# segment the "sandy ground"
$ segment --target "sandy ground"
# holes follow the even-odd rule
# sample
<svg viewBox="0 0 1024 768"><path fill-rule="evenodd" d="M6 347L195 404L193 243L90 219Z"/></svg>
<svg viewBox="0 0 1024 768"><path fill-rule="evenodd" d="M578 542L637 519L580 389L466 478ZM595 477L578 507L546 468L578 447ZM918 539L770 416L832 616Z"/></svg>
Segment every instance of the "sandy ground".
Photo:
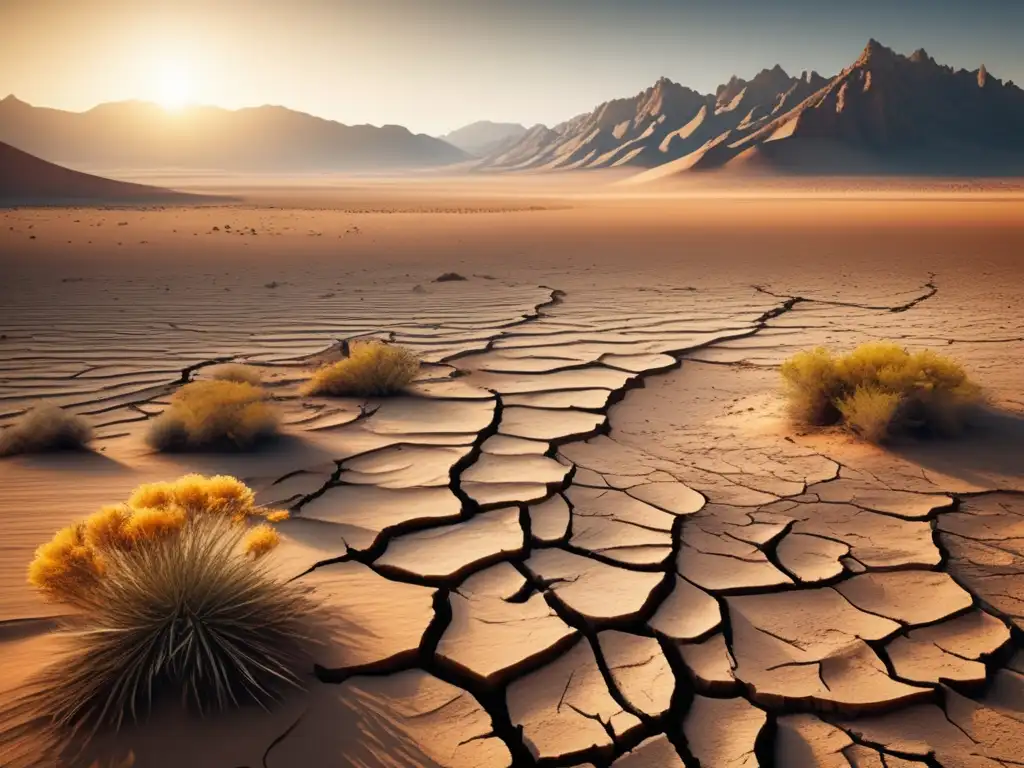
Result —
<svg viewBox="0 0 1024 768"><path fill-rule="evenodd" d="M1024 745L1024 453L1024 262L1024 196L1016 185L872 183L726 188L610 196L571 182L377 181L287 188L206 179L177 186L246 196L245 203L200 208L7 210L0 217L0 424L44 398L86 415L99 430L94 454L0 459L0 682L10 691L50 658L56 607L41 601L23 581L32 550L57 528L149 481L193 471L237 473L259 490L262 500L295 507L281 564L296 575L327 559L343 559L308 573L346 622L330 629L329 679L271 713L123 733L105 757L133 750L142 765L164 765L168 734L189 734L196 754L174 756L195 765L575 765L910 765L1014 766ZM783 417L775 366L795 350L822 343L845 348L873 338L938 349L962 360L986 389L994 411L962 441L872 449L838 434L801 434ZM285 414L289 441L256 456L157 456L141 437L187 367L241 358L263 367ZM344 337L384 335L416 348L429 364L414 391L361 420L359 402L302 399L295 393L313 355ZM468 277L464 282L433 283L448 270Z"/></svg>

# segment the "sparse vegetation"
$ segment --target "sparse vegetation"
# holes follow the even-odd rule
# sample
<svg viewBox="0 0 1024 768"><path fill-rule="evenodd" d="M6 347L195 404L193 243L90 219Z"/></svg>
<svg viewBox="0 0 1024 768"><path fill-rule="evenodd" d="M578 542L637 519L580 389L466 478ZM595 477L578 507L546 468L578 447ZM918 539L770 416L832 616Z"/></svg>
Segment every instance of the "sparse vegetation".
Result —
<svg viewBox="0 0 1024 768"><path fill-rule="evenodd" d="M419 370L420 362L417 356L407 348L378 341L353 342L348 357L318 370L304 388L304 393L310 395L355 396L363 397L392 395L400 391L413 381Z"/></svg>
<svg viewBox="0 0 1024 768"><path fill-rule="evenodd" d="M211 380L192 382L184 385L174 394L167 409L153 421L148 434L148 441L152 447L164 451L215 449L250 449L278 433L279 418L265 390L250 383L238 381Z"/></svg>
<svg viewBox="0 0 1024 768"><path fill-rule="evenodd" d="M798 353L784 363L781 369L792 414L797 420L814 425L842 424L871 442L880 442L902 433L953 435L960 431L970 410L982 400L979 387L971 381L958 362L929 350L912 352L892 343L868 343L845 355L835 355L823 348Z"/></svg>
<svg viewBox="0 0 1024 768"><path fill-rule="evenodd" d="M0 457L19 454L52 452L63 450L84 450L94 434L92 428L85 419L52 404L42 404L28 411L19 418L10 426L0 431Z"/></svg>
<svg viewBox="0 0 1024 768"><path fill-rule="evenodd" d="M60 728L115 726L146 713L158 699L175 698L202 712L274 696L285 685L298 685L297 664L304 660L305 624L312 605L304 592L272 575L261 558L278 546L278 532L264 521L250 527L249 522L273 514L255 506L253 492L236 478L190 475L173 482L140 486L125 504L106 507L83 521L62 530L38 549L29 569L29 581L49 599L77 607L81 614L66 657L43 681L37 708Z"/></svg>
<svg viewBox="0 0 1024 768"><path fill-rule="evenodd" d="M261 385L262 381L262 377L260 371L254 367L242 364L234 363L215 367L211 371L211 377L216 380L246 383L255 386Z"/></svg>
<svg viewBox="0 0 1024 768"><path fill-rule="evenodd" d="M857 388L851 395L838 402L837 406L844 422L854 431L868 441L877 443L884 442L890 435L890 430L895 421L901 402L901 395L863 386Z"/></svg>

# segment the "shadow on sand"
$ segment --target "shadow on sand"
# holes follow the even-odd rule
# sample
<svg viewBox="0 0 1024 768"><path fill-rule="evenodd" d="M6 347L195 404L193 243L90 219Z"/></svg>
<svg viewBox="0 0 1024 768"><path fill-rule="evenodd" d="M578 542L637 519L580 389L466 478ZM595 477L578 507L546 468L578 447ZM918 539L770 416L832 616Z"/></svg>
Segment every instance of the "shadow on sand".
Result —
<svg viewBox="0 0 1024 768"><path fill-rule="evenodd" d="M52 755L60 754L60 765L70 768L119 768L130 754L134 765L149 768L224 768L228 766L266 766L272 768L337 765L362 766L418 766L424 768L442 768L433 756L420 742L436 740L423 732L409 731L408 722L413 721L421 676L406 673L389 686L395 698L382 697L358 685L351 687L323 684L308 678L308 690L288 692L281 701L271 703L267 710L252 705L199 717L172 707L162 707L142 724L127 723L117 734L101 734L85 746L80 741L62 741L40 730L22 727L17 734ZM39 765L30 758L17 768Z"/></svg>
<svg viewBox="0 0 1024 768"><path fill-rule="evenodd" d="M101 452L92 450L64 450L46 453L22 454L1 459L19 468L63 472L85 472L96 475L117 474L123 473L127 468L125 464Z"/></svg>
<svg viewBox="0 0 1024 768"><path fill-rule="evenodd" d="M179 474L196 473L209 475L220 474L229 474L244 480L248 478L277 478L299 470L334 464L335 458L324 446L314 441L293 435L280 435L251 451L196 451L159 453L161 461L179 466Z"/></svg>
<svg viewBox="0 0 1024 768"><path fill-rule="evenodd" d="M967 431L958 438L896 443L890 448L893 453L927 470L954 477L983 488L1024 488L1024 415L984 408L977 416Z"/></svg>

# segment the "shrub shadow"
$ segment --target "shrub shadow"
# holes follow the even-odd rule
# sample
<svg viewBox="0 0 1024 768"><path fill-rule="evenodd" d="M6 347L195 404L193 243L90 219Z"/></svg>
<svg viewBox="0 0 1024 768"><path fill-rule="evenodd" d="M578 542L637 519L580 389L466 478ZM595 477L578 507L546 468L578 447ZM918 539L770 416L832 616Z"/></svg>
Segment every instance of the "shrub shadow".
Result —
<svg viewBox="0 0 1024 768"><path fill-rule="evenodd" d="M229 474L241 478L280 476L301 468L333 464L334 456L322 445L295 435L283 434L263 441L253 450L157 452L162 460L180 465L182 473L219 474Z"/></svg>
<svg viewBox="0 0 1024 768"><path fill-rule="evenodd" d="M310 679L308 691L288 693L283 701L271 704L267 710L249 707L199 718L176 710L159 712L143 725L130 724L117 734L105 734L83 749L80 744L65 748L63 765L76 768L117 766L128 752L135 757L135 765L150 768L224 768L228 766L265 766L269 768L291 768L301 766L372 766L395 765L441 768L422 740L427 734L408 731L400 714L404 702L383 700L359 688L347 689ZM404 692L412 702L418 692L410 688Z"/></svg>
<svg viewBox="0 0 1024 768"><path fill-rule="evenodd" d="M68 471L85 471L96 474L123 473L128 467L121 462L101 452L89 449L77 450L70 449L43 453L30 453L4 457L3 461L23 468Z"/></svg>
<svg viewBox="0 0 1024 768"><path fill-rule="evenodd" d="M896 442L888 446L891 452L927 470L941 473L981 487L1024 488L1024 415L984 407L974 416L968 429L960 437Z"/></svg>

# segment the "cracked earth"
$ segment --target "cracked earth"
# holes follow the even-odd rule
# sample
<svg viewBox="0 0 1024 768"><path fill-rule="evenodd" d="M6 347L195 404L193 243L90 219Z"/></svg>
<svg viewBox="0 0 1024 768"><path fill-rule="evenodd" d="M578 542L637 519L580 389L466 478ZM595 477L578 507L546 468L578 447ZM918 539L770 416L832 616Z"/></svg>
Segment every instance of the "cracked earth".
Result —
<svg viewBox="0 0 1024 768"><path fill-rule="evenodd" d="M950 320L943 275L925 273L894 290L773 283L700 288L544 285L482 278L415 291L400 283L342 305L334 295L307 299L285 322L260 293L167 325L147 315L144 285L127 286L120 302L99 302L64 326L26 294L4 332L0 417L11 419L30 401L49 397L97 422L101 451L93 458L61 458L62 481L79 483L83 513L144 481L187 471L232 471L256 488L263 503L291 508L277 567L315 590L324 607L322 638L306 691L273 710L181 726L202 749L176 744L177 764L282 768L304 765L495 767L514 765L655 767L1002 768L1024 765L1024 476L1019 422L1021 316L978 316L968 329ZM803 433L785 421L775 366L794 351L819 344L844 346L888 337L913 347L949 347L991 387L991 419L960 441L877 450L835 433ZM225 359L259 365L287 418L286 444L253 456L165 457L146 453L140 435L178 383ZM406 396L375 400L300 398L296 386L338 341L366 334L411 346L427 364ZM0 644L11 658L47 643L54 609L31 596L20 575L39 536L29 520L24 542L14 529L0 566ZM43 487L54 466L41 461L0 466L0 482L43 507L58 505L58 489ZM159 765L168 743L144 727L117 737L146 765ZM195 290L212 303L221 289L214 280ZM245 328L231 324L245 300Z"/></svg>

